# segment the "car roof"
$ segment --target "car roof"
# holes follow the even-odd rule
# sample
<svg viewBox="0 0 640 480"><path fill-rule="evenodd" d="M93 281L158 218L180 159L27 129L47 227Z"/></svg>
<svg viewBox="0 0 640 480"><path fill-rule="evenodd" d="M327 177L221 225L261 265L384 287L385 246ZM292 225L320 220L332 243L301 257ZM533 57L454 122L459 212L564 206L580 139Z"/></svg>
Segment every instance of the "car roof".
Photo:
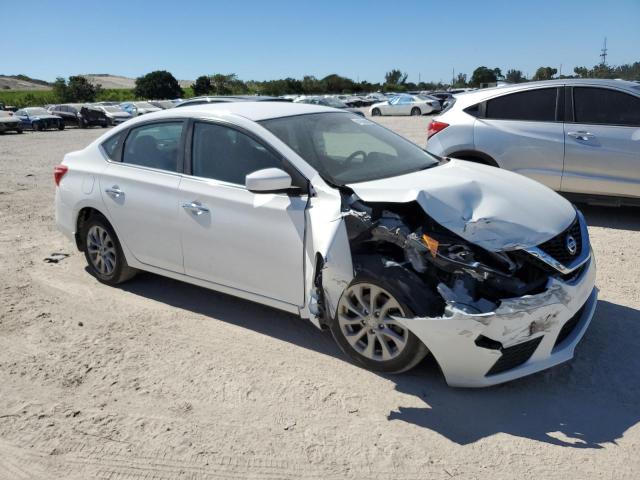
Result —
<svg viewBox="0 0 640 480"><path fill-rule="evenodd" d="M221 116L234 115L240 116L255 122L269 119L316 113L326 113L331 112L346 113L342 110L320 105L286 102L245 101L241 102L210 103L191 105L185 105L180 108L164 110L145 115L131 121L137 123L145 120L182 117L217 118Z"/></svg>

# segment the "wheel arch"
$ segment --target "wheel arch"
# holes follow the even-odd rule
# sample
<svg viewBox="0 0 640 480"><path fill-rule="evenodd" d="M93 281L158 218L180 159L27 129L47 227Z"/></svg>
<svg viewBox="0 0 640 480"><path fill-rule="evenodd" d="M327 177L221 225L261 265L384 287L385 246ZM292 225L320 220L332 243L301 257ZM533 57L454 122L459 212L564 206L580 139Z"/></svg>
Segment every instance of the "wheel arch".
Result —
<svg viewBox="0 0 640 480"><path fill-rule="evenodd" d="M474 162L500 168L500 166L497 161L490 156L485 153L475 150L467 149L465 150L459 150L451 153L446 156Z"/></svg>

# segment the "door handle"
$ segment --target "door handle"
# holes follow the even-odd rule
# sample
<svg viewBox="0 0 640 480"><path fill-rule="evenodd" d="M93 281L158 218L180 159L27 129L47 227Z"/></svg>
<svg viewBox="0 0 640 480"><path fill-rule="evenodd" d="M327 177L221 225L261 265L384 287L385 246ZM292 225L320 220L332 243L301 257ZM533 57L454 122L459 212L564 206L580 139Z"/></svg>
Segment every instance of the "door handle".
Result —
<svg viewBox="0 0 640 480"><path fill-rule="evenodd" d="M570 131L572 132L567 132L567 135L573 138L584 141L588 141L596 136L590 133L591 132L581 131Z"/></svg>
<svg viewBox="0 0 640 480"><path fill-rule="evenodd" d="M121 191L117 185L114 185L113 187L105 189L105 192L114 198L119 198L122 196L124 196L124 192L122 190Z"/></svg>
<svg viewBox="0 0 640 480"><path fill-rule="evenodd" d="M198 202L192 201L194 202L186 202L182 204L182 207L187 210L188 210L193 214L198 216L210 212L209 208L202 204Z"/></svg>

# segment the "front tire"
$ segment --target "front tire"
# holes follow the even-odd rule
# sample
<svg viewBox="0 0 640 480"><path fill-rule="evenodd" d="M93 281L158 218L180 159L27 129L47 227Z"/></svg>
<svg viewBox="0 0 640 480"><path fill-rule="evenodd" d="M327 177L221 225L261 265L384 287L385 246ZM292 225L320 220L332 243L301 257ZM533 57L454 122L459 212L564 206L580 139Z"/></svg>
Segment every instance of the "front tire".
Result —
<svg viewBox="0 0 640 480"><path fill-rule="evenodd" d="M374 108L371 113L372 113L372 116L381 116L381 113L380 109L376 108Z"/></svg>
<svg viewBox="0 0 640 480"><path fill-rule="evenodd" d="M341 349L353 362L370 370L387 373L400 373L415 367L428 353L428 349L413 333L392 317L415 317L414 313L409 305L401 299L401 295L390 282L360 273L344 291L338 304L336 314L330 326L331 333Z"/></svg>
<svg viewBox="0 0 640 480"><path fill-rule="evenodd" d="M63 130L65 129L65 125L64 122L59 122L58 125L58 130Z"/></svg>
<svg viewBox="0 0 640 480"><path fill-rule="evenodd" d="M95 213L82 226L82 238L84 242L84 252L90 273L100 281L108 285L116 285L130 279L136 274L136 270L128 266L119 241L113 229L104 216Z"/></svg>

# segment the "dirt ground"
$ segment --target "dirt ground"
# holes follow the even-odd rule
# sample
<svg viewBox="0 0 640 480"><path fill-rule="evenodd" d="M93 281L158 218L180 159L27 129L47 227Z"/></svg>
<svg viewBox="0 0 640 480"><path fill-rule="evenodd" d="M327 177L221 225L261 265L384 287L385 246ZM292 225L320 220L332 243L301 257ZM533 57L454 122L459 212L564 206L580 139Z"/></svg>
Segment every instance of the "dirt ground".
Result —
<svg viewBox="0 0 640 480"><path fill-rule="evenodd" d="M84 258L54 227L52 167L69 151L83 147L105 130L73 130L0 135L0 479L302 479L617 479L640 477L640 210L584 207L598 264L599 305L595 317L572 362L515 382L484 390L449 389L430 358L408 374L385 377L353 366L343 358L329 335L289 314L147 273L116 289L99 284L85 270ZM381 118L381 122L422 145L427 127L427 118ZM51 253L70 254L57 264L43 261Z"/></svg>

